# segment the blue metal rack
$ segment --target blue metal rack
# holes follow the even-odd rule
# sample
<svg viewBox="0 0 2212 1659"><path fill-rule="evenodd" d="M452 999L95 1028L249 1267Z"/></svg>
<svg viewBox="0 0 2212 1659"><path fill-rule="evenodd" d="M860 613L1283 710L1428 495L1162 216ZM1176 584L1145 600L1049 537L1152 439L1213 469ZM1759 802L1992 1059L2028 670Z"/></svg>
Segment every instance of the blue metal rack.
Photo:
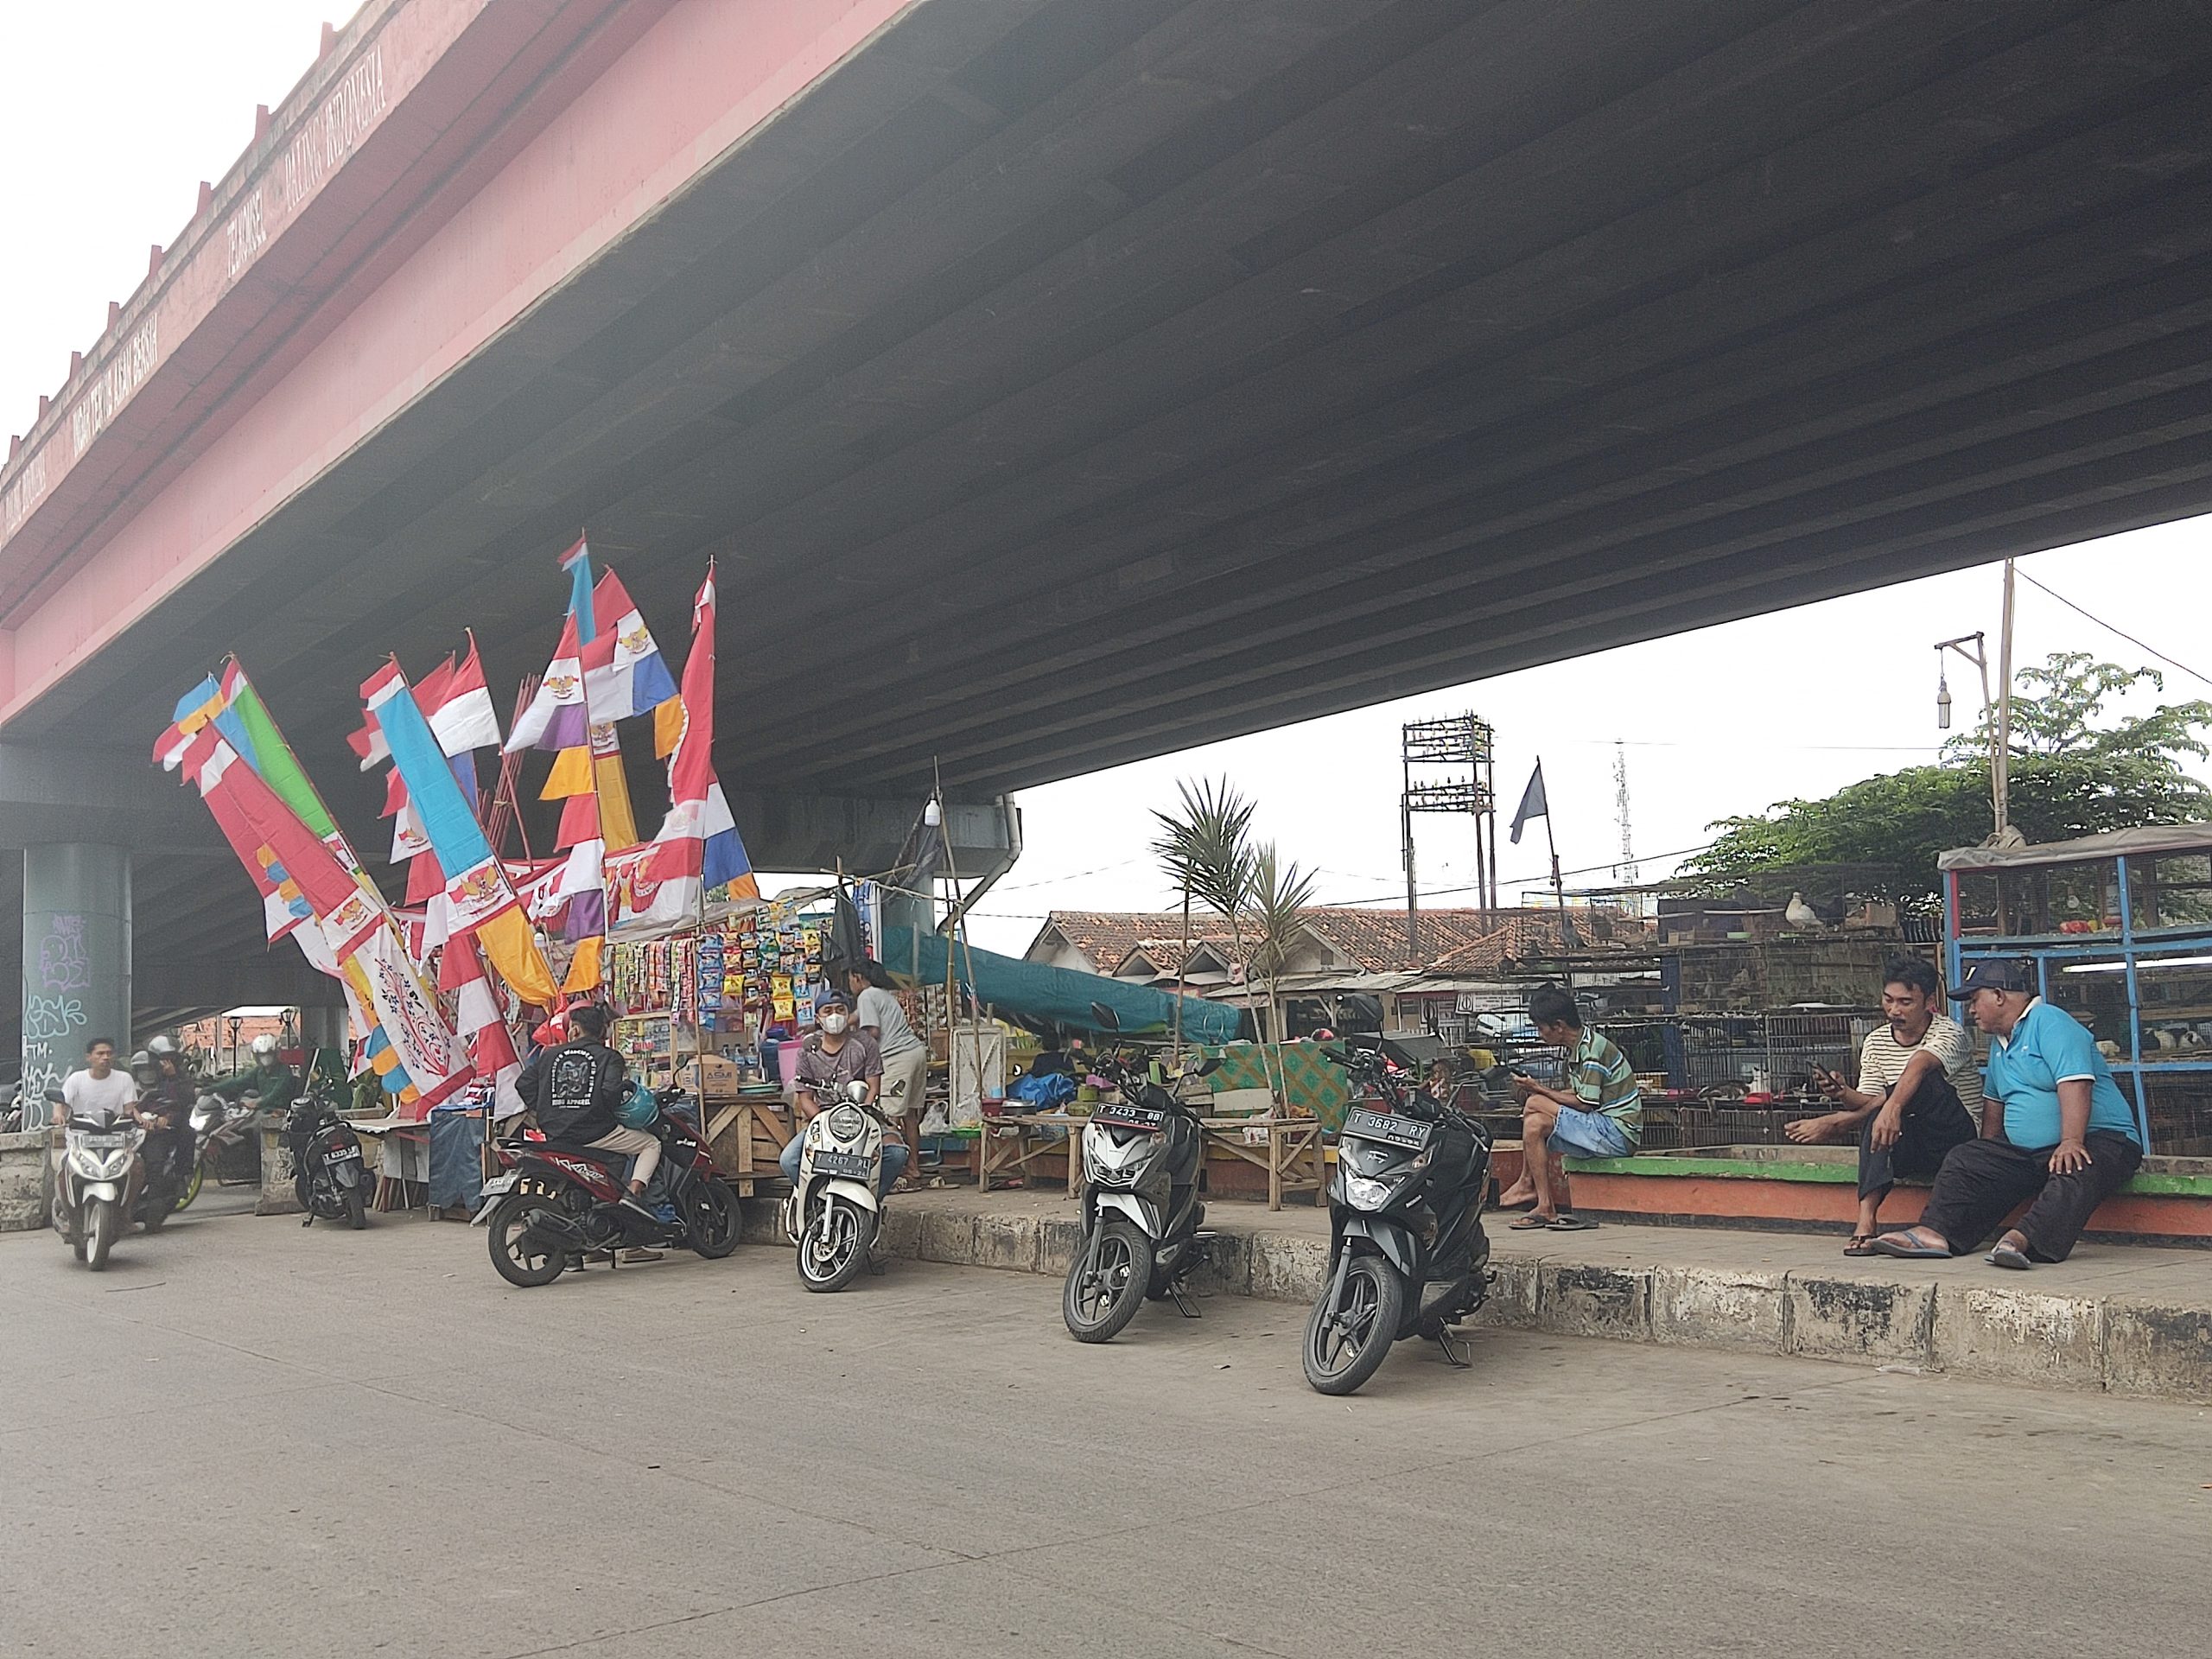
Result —
<svg viewBox="0 0 2212 1659"><path fill-rule="evenodd" d="M2139 927L2137 898L2165 889L2204 890L2199 883L2158 882L2152 867L2166 861L2203 859L2212 876L2212 825L2190 825L2157 832L2132 831L2010 853L1961 852L1944 858L1946 968L1954 985L1974 963L1988 958L2026 959L2036 963L2040 992L2059 1007L2075 1000L2054 994L2069 973L2110 973L2124 987L2124 1024L2113 1038L2122 1051L2111 1069L2133 1103L2147 1148L2158 1151L2158 1114L2152 1109L2160 1084L2197 1083L2212 1101L2212 1010L2186 1017L2144 1003L2144 978L2171 969L2201 969L2212 982L2212 918ZM2109 883L2096 881L2101 895L2112 900L2110 912L2097 915L2091 931L1967 932L1961 902L1961 879L1994 878L1998 922L2019 912L2008 904L2007 882L2030 881L2062 866L2094 874L2109 866ZM2146 1031L2159 1036L2186 1029L2201 1042L2202 1054L2161 1060L2158 1043L2146 1044Z"/></svg>

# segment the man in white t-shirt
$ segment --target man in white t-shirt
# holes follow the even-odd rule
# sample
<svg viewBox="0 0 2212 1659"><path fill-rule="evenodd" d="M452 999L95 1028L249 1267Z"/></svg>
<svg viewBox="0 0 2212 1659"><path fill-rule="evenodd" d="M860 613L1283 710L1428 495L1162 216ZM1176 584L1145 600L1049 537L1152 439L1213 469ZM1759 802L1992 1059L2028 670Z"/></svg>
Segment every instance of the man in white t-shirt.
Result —
<svg viewBox="0 0 2212 1659"><path fill-rule="evenodd" d="M876 1043L881 1066L882 1081L878 1106L896 1127L908 1150L908 1174L918 1173L921 1103L927 1067L927 1050L915 1033L898 998L880 982L884 971L874 961L864 961L849 969L844 979L854 999L854 1020Z"/></svg>
<svg viewBox="0 0 2212 1659"><path fill-rule="evenodd" d="M1789 1138L1802 1144L1857 1141L1859 1147L1859 1216L1847 1255L1872 1255L1872 1240L1879 1234L1878 1211L1899 1176L1931 1180L1952 1147L1976 1137L1984 1099L1973 1039L1957 1021L1940 1011L1941 983L1931 964L1916 957L1898 956L1885 965L1883 1005L1888 1021L1868 1034L1862 1049L1858 1084L1854 1088L1832 1071L1821 1073L1821 1087L1840 1109L1785 1126Z"/></svg>
<svg viewBox="0 0 2212 1659"><path fill-rule="evenodd" d="M73 1116L105 1123L130 1111L138 1099L138 1088L129 1072L113 1069L114 1043L106 1037L94 1037L87 1045L86 1066L67 1075L61 1087L65 1103L54 1109L57 1124Z"/></svg>

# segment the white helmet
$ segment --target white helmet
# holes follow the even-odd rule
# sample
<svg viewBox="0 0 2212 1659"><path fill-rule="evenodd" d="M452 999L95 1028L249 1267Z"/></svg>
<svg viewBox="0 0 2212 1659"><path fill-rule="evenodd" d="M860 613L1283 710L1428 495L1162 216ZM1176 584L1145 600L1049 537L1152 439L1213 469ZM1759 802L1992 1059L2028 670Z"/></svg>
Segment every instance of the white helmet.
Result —
<svg viewBox="0 0 2212 1659"><path fill-rule="evenodd" d="M275 1058L278 1051L277 1039L270 1034L264 1033L253 1039L250 1046L251 1052L258 1062Z"/></svg>

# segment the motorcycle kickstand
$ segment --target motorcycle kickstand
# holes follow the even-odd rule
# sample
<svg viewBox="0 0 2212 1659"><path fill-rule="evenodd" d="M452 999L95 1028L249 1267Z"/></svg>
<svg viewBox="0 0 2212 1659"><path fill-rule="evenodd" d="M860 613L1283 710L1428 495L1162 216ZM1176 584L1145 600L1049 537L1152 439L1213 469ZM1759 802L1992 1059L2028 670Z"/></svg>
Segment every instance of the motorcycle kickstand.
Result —
<svg viewBox="0 0 2212 1659"><path fill-rule="evenodd" d="M1440 1324L1434 1333L1434 1339L1449 1365L1454 1369L1470 1369L1471 1362L1460 1351L1466 1345L1463 1343L1456 1345L1446 1327Z"/></svg>
<svg viewBox="0 0 2212 1659"><path fill-rule="evenodd" d="M1194 1306L1185 1294L1185 1286L1180 1275L1170 1280L1166 1288L1169 1295L1183 1317L1188 1319L1198 1319L1203 1317L1201 1312Z"/></svg>

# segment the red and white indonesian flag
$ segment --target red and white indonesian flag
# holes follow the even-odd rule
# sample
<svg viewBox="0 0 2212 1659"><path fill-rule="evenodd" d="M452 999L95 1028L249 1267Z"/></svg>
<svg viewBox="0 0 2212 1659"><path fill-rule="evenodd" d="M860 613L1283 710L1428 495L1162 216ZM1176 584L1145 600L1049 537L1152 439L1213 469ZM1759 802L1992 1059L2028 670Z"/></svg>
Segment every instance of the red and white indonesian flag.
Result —
<svg viewBox="0 0 2212 1659"><path fill-rule="evenodd" d="M607 722L646 714L678 694L640 611L611 569L600 575L592 594L600 651L586 650L587 700L594 721Z"/></svg>
<svg viewBox="0 0 2212 1659"><path fill-rule="evenodd" d="M454 995L458 1031L469 1046L475 1074L493 1079L495 1086L495 1119L505 1119L525 1109L515 1089L521 1067L495 984L486 971L474 938L463 935L450 941L440 962L440 988Z"/></svg>

